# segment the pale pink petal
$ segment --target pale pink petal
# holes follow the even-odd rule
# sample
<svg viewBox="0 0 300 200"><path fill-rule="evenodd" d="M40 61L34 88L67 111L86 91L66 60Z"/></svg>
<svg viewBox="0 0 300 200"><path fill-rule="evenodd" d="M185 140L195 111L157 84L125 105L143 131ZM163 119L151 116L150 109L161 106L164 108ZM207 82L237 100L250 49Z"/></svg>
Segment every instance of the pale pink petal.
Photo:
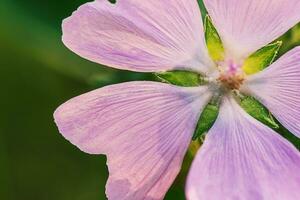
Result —
<svg viewBox="0 0 300 200"><path fill-rule="evenodd" d="M249 77L242 89L243 92L254 96L263 103L280 122L293 133L299 137L300 137L300 47L297 47L289 52L283 56L276 62L267 68L263 71L259 73Z"/></svg>
<svg viewBox="0 0 300 200"><path fill-rule="evenodd" d="M300 21L300 0L204 0L207 9L223 41L229 55L241 59L246 57L257 50L271 42L283 34L294 25Z"/></svg>
<svg viewBox="0 0 300 200"><path fill-rule="evenodd" d="M200 11L196 0L170 0L166 1L158 0L119 0L115 5L111 4L106 0L97 0L82 6L63 22L63 40L66 46L81 56L92 61L109 66L122 69L145 72L153 72L177 69L190 69L201 72L206 72L213 64L208 55L205 43Z"/></svg>
<svg viewBox="0 0 300 200"><path fill-rule="evenodd" d="M300 155L296 148L278 134L271 129L257 121L242 110L238 104L231 97L227 97L222 103L219 116L215 124L208 134L203 145L197 155L193 163L188 177L186 191L188 200L293 200L300 199Z"/></svg>
<svg viewBox="0 0 300 200"><path fill-rule="evenodd" d="M63 136L82 150L94 154L106 154L108 158L109 178L106 192L109 200L127 200L140 199L155 200L162 199L175 178L180 169L182 161L194 131L199 116L204 105L208 102L211 95L207 87L183 88L161 83L149 82L131 82L102 88L72 99L58 108L55 114L55 120Z"/></svg>

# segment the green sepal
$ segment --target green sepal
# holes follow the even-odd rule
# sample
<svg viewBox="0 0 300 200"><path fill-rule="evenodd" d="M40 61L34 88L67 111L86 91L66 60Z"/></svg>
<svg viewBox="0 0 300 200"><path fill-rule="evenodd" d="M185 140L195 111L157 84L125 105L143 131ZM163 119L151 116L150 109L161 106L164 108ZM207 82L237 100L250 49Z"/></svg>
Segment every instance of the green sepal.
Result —
<svg viewBox="0 0 300 200"><path fill-rule="evenodd" d="M116 0L108 0L110 3L115 4L116 2Z"/></svg>
<svg viewBox="0 0 300 200"><path fill-rule="evenodd" d="M219 112L219 104L215 103L209 103L204 109L200 116L192 139L195 140L200 137L204 134L210 130L210 129L214 124L218 116Z"/></svg>
<svg viewBox="0 0 300 200"><path fill-rule="evenodd" d="M205 80L201 74L194 72L189 71L185 71L175 70L177 71L172 71L160 73L155 73L155 74L159 79L160 81L171 84L179 86L188 87L197 87L195 86L203 85L205 82Z"/></svg>
<svg viewBox="0 0 300 200"><path fill-rule="evenodd" d="M262 48L248 57L244 62L243 67L244 72L249 75L256 73L263 70L264 69L270 65L274 60L282 44L281 40L276 42Z"/></svg>
<svg viewBox="0 0 300 200"><path fill-rule="evenodd" d="M214 61L223 61L224 59L224 48L220 37L209 16L207 15L206 14L205 21L205 25L204 23L205 31L205 35L206 43L208 50L209 54Z"/></svg>
<svg viewBox="0 0 300 200"><path fill-rule="evenodd" d="M202 18L205 19L205 18L208 13L204 4L203 0L197 0L198 2L199 7L201 12Z"/></svg>
<svg viewBox="0 0 300 200"><path fill-rule="evenodd" d="M266 107L262 105L259 101L252 97L248 96L243 96L245 97L241 97L241 101L240 104L243 109L250 115L259 121L270 127L274 129L278 129L279 127L279 126L275 121L271 114Z"/></svg>
<svg viewBox="0 0 300 200"><path fill-rule="evenodd" d="M278 121L277 123L279 124L279 128L275 130L277 132L282 136L288 140L290 142L299 150L300 150L300 140L296 135L292 133L281 124Z"/></svg>

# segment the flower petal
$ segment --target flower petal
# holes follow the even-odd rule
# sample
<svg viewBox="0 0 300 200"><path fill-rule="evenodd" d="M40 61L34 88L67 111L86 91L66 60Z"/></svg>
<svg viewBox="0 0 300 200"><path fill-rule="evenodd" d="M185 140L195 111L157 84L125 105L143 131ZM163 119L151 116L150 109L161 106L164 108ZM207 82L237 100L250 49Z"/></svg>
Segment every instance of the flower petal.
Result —
<svg viewBox="0 0 300 200"><path fill-rule="evenodd" d="M135 0L121 0L114 4L109 3L107 0L97 0L82 6L63 22L63 40L66 46L76 53L85 58L95 62L116 68L144 72L155 72L178 69L190 69L201 72L205 72L214 65L210 59L206 48L200 11L196 0L170 0L166 1L156 0L147 1Z"/></svg>
<svg viewBox="0 0 300 200"><path fill-rule="evenodd" d="M155 200L162 199L175 178L180 169L182 161L194 131L200 112L208 101L211 95L207 87L191 88L182 88L162 83L148 82L131 82L106 87L96 90L73 99L59 107L55 113L55 120L63 136L84 151L93 154L107 154L108 160L108 166L110 174L106 190L107 195L110 200L121 200L144 199Z"/></svg>
<svg viewBox="0 0 300 200"><path fill-rule="evenodd" d="M219 117L213 127L209 132L204 143L193 162L187 183L186 192L189 200L198 200L202 199L209 200L218 200L222 199L227 200L239 199L250 200L289 200L300 199L300 155L296 148L271 129L257 121L240 108L238 104L231 97L227 97L222 103Z"/></svg>
<svg viewBox="0 0 300 200"><path fill-rule="evenodd" d="M207 9L224 43L226 49L229 56L235 56L241 59L246 58L247 56L271 42L283 34L294 25L300 21L300 0L204 0Z"/></svg>
<svg viewBox="0 0 300 200"><path fill-rule="evenodd" d="M264 104L277 119L287 128L293 133L297 136L300 137L300 68L300 47L297 47L292 50L283 56L277 61L263 71L259 73L249 77L242 89L242 91L251 95L255 97Z"/></svg>

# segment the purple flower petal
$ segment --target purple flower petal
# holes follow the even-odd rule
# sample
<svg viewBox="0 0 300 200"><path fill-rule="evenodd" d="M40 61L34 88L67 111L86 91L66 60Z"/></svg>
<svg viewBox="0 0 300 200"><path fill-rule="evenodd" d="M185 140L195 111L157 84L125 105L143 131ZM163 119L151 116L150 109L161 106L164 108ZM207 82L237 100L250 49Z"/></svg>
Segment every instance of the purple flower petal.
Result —
<svg viewBox="0 0 300 200"><path fill-rule="evenodd" d="M162 199L178 173L184 156L191 139L201 111L211 96L207 87L191 88L182 88L162 83L148 82L132 82L105 87L72 99L59 107L55 113L55 120L63 136L82 150L88 153L97 154L107 154L109 172L110 174L106 189L107 196L111 200L123 200L144 199L155 200Z"/></svg>
<svg viewBox="0 0 300 200"><path fill-rule="evenodd" d="M229 56L238 56L238 58L245 58L245 57L271 42L280 36L293 26L300 21L300 0L204 0L206 7L224 43L226 49Z"/></svg>
<svg viewBox="0 0 300 200"><path fill-rule="evenodd" d="M289 52L283 56L276 62L267 68L263 71L250 77L249 78L242 89L246 93L248 93L254 96L263 103L280 122L293 133L299 137L300 137L300 47L297 47Z"/></svg>
<svg viewBox="0 0 300 200"><path fill-rule="evenodd" d="M220 114L215 124L208 134L203 145L197 155L192 165L190 173L188 177L186 191L188 200L218 200L222 199L227 200L241 199L250 200L291 200L300 199L300 155L296 148L271 129L252 118L230 97L223 99L220 111Z"/></svg>
<svg viewBox="0 0 300 200"><path fill-rule="evenodd" d="M82 6L63 22L63 40L66 46L76 53L85 58L98 63L120 69L145 72L154 72L177 69L191 69L201 72L205 72L214 65L210 59L206 48L200 11L196 0L170 0L166 1L158 0L145 1L141 0L119 0L115 5L111 4L106 0L97 0L91 3L88 3Z"/></svg>

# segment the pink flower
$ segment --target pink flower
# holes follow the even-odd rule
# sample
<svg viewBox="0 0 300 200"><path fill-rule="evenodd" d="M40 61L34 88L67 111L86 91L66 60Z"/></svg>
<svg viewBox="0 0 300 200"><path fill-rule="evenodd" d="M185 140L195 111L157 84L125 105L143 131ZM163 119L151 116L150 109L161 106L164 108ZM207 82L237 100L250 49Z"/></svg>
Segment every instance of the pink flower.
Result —
<svg viewBox="0 0 300 200"><path fill-rule="evenodd" d="M60 131L65 138L85 152L93 154L106 154L108 159L109 177L106 188L107 197L111 200L157 200L162 199L181 168L183 158L191 140L199 117L203 109L215 93L222 94L220 113L213 127L208 133L204 143L197 155L192 166L187 180L186 195L189 200L232 200L236 199L255 200L293 200L300 199L300 154L291 144L269 128L248 115L238 104L232 94L232 89L239 90L257 98L269 109L282 124L297 136L300 137L300 46L292 50L262 72L250 76L244 75L240 64L252 53L271 42L300 21L300 0L204 0L206 7L219 33L224 45L226 58L220 66L211 59L206 47L201 16L196 0L120 0L114 5L104 0L97 0L82 6L70 17L63 22L63 40L66 46L81 56L95 62L121 69L143 72L158 72L181 69L197 72L209 76L211 81L207 85L196 87L182 87L156 82L133 82L104 87L72 99L58 108L54 115ZM218 72L217 68L223 69Z"/></svg>

